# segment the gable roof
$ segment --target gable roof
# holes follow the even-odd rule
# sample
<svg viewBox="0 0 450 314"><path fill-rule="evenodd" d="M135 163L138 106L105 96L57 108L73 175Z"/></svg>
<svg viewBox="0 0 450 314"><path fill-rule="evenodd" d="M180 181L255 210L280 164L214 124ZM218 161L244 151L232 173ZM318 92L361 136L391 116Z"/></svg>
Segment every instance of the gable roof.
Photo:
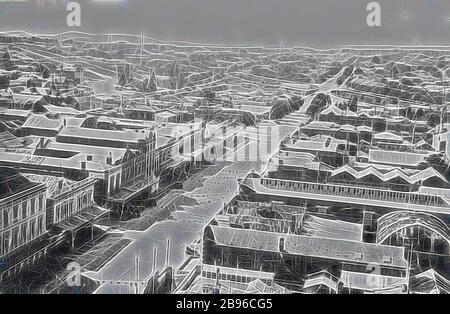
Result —
<svg viewBox="0 0 450 314"><path fill-rule="evenodd" d="M399 168L394 168L384 173L381 172L377 169L372 166L370 166L360 171L356 170L347 164L335 170L331 173L330 177L334 177L342 173L346 173L350 175L356 179L362 179L370 175L374 176L385 182L398 179L402 179L410 184L422 182L434 177L443 182L447 183L447 180L437 171L431 167L420 171L412 175L409 175Z"/></svg>

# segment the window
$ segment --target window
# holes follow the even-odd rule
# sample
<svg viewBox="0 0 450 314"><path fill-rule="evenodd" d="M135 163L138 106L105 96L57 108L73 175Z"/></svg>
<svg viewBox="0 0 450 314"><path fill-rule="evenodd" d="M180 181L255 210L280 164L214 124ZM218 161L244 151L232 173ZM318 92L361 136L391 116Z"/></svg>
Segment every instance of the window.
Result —
<svg viewBox="0 0 450 314"><path fill-rule="evenodd" d="M92 198L93 193L91 189L88 193L88 201L87 199L88 203L87 205L91 205L92 204L92 200L93 196Z"/></svg>
<svg viewBox="0 0 450 314"><path fill-rule="evenodd" d="M19 244L19 228L15 228L13 231L12 238L12 249L16 248Z"/></svg>
<svg viewBox="0 0 450 314"><path fill-rule="evenodd" d="M33 197L31 200L31 205L30 216L34 215L36 211L36 198Z"/></svg>
<svg viewBox="0 0 450 314"><path fill-rule="evenodd" d="M15 223L18 219L19 211L19 207L18 205L14 205L13 208L13 213L12 222Z"/></svg>
<svg viewBox="0 0 450 314"><path fill-rule="evenodd" d="M28 208L28 206L29 202L26 202L22 203L22 219L24 219L29 216L27 214Z"/></svg>
<svg viewBox="0 0 450 314"><path fill-rule="evenodd" d="M36 206L36 199L34 197L31 199L30 210L30 214L33 213L34 213Z"/></svg>
<svg viewBox="0 0 450 314"><path fill-rule="evenodd" d="M82 207L84 208L88 206L88 198L87 194L85 194L83 195L83 199L82 203L83 203Z"/></svg>
<svg viewBox="0 0 450 314"><path fill-rule="evenodd" d="M113 194L114 192L114 177L110 177L110 183L109 181L110 189L110 194Z"/></svg>
<svg viewBox="0 0 450 314"><path fill-rule="evenodd" d="M30 241L32 238L30 230L30 224L32 223L28 222L26 225L27 241Z"/></svg>
<svg viewBox="0 0 450 314"><path fill-rule="evenodd" d="M116 181L115 185L117 190L119 190L120 186L120 175L116 175ZM87 201L84 205L83 203L83 207L87 206Z"/></svg>
<svg viewBox="0 0 450 314"><path fill-rule="evenodd" d="M36 236L36 221L32 221L34 222L31 222L31 239L35 238Z"/></svg>
<svg viewBox="0 0 450 314"><path fill-rule="evenodd" d="M21 243L23 244L27 242L27 234L26 230L27 232L26 224L23 224L21 227Z"/></svg>
<svg viewBox="0 0 450 314"><path fill-rule="evenodd" d="M8 213L9 214L8 210L4 210L3 213L3 226L4 228L8 227L9 223L9 217Z"/></svg>
<svg viewBox="0 0 450 314"><path fill-rule="evenodd" d="M5 254L9 252L11 244L10 233L9 231L8 231L4 233L3 240L3 253Z"/></svg>
<svg viewBox="0 0 450 314"><path fill-rule="evenodd" d="M45 229L45 224L44 217L42 216L39 217L39 222L40 234L44 233Z"/></svg>
<svg viewBox="0 0 450 314"><path fill-rule="evenodd" d="M45 210L44 207L43 195L40 195L39 197L39 201L38 210L36 211L41 211Z"/></svg>
<svg viewBox="0 0 450 314"><path fill-rule="evenodd" d="M39 217L37 221L37 236L41 235L42 231L41 224L41 217Z"/></svg>
<svg viewBox="0 0 450 314"><path fill-rule="evenodd" d="M60 205L57 205L55 208L55 212L53 221L55 222L53 223L56 223L60 221L61 220L60 215L61 215L60 212Z"/></svg>

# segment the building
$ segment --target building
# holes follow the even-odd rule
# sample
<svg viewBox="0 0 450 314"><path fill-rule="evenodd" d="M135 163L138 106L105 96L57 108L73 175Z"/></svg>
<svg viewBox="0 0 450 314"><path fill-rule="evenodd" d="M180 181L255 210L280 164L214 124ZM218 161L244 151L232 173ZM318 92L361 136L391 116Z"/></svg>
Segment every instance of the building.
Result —
<svg viewBox="0 0 450 314"><path fill-rule="evenodd" d="M21 267L25 261L32 259L41 253L39 252L41 247L40 243L47 231L46 220L46 206L47 202L46 185L32 182L17 171L11 168L6 168L2 167L0 170L0 223L0 256L3 263L0 277L7 273L11 273Z"/></svg>
<svg viewBox="0 0 450 314"><path fill-rule="evenodd" d="M46 193L46 186L43 184L34 183L30 181L14 169L8 168L1 168L1 213L2 224L1 240L1 255L4 256L13 252L43 235L46 231L46 204L47 200Z"/></svg>
<svg viewBox="0 0 450 314"><path fill-rule="evenodd" d="M24 174L24 177L33 182L44 184L47 186L47 216L46 223L49 229L52 226L57 225L85 211L89 210L95 205L94 196L96 179L92 177L88 177L80 181L75 181L61 177L57 177L45 175L28 174Z"/></svg>

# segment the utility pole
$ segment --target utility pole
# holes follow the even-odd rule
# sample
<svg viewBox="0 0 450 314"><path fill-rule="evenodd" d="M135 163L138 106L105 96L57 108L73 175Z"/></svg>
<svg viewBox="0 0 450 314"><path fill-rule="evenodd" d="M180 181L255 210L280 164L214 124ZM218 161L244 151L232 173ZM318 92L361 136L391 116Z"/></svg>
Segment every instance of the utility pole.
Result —
<svg viewBox="0 0 450 314"><path fill-rule="evenodd" d="M140 264L140 259L139 255L137 256L135 256L135 286L136 284L135 290L135 294L140 294L140 268L139 270Z"/></svg>
<svg viewBox="0 0 450 314"><path fill-rule="evenodd" d="M411 241L409 256L408 255L407 276L407 294L410 294L410 278L411 268L411 264L413 249L413 244Z"/></svg>
<svg viewBox="0 0 450 314"><path fill-rule="evenodd" d="M153 264L152 268L153 272L152 287L152 293L155 294L155 284L157 272L157 249L156 246L153 250Z"/></svg>
<svg viewBox="0 0 450 314"><path fill-rule="evenodd" d="M170 265L170 236L167 240L166 245L166 252L165 263L165 267L169 267Z"/></svg>
<svg viewBox="0 0 450 314"><path fill-rule="evenodd" d="M140 40L140 65L142 65L143 57L143 53L145 41L145 38L143 33L141 33Z"/></svg>

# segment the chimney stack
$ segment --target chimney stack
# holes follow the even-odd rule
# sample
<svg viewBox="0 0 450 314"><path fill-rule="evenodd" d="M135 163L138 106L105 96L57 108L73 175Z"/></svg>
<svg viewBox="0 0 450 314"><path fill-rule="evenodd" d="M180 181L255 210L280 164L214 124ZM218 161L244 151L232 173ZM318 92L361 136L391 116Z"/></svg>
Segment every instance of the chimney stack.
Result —
<svg viewBox="0 0 450 314"><path fill-rule="evenodd" d="M109 152L109 156L107 157L107 161L106 159L108 165L112 165L112 154L113 153Z"/></svg>

